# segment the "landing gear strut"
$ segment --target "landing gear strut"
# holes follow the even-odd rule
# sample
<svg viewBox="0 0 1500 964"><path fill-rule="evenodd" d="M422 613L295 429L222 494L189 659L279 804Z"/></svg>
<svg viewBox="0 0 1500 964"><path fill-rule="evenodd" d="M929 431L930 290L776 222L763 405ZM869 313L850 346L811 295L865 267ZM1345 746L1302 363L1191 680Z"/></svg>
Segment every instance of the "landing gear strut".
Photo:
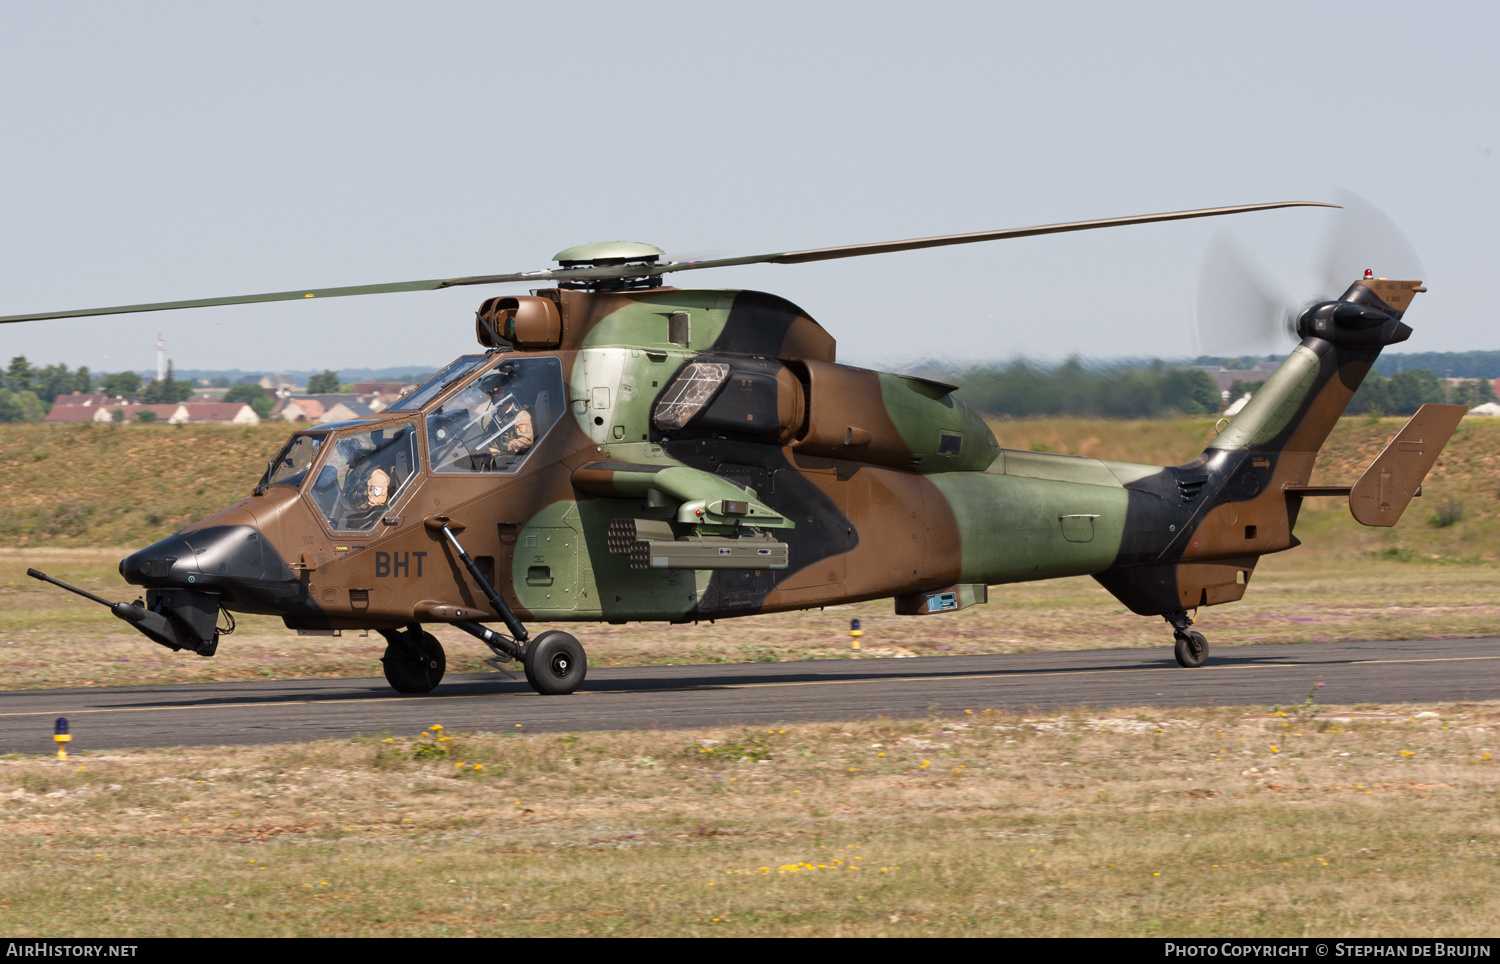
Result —
<svg viewBox="0 0 1500 964"><path fill-rule="evenodd" d="M545 695L564 695L574 693L583 683L586 673L586 656L582 646L575 637L565 632L549 631L532 638L505 601L489 582L459 542L446 517L433 517L424 521L425 526L445 538L511 632L513 638L508 638L471 621L460 621L454 625L484 642L495 654L495 661L486 660L499 669L499 662L518 659L522 662L527 680L537 693Z"/></svg>
<svg viewBox="0 0 1500 964"><path fill-rule="evenodd" d="M1174 656L1182 667L1193 668L1203 666L1207 659L1209 648L1206 638L1200 633L1190 628L1193 621L1184 610L1162 616L1173 626L1175 639Z"/></svg>
<svg viewBox="0 0 1500 964"><path fill-rule="evenodd" d="M477 623L459 620L454 625L481 640L496 654L495 658L484 661L501 670L501 664L514 659L521 661L528 682L535 691L543 695L564 695L574 693L582 684L586 675L587 663L585 651L577 639L568 633L557 631L546 631L532 638L523 645Z"/></svg>

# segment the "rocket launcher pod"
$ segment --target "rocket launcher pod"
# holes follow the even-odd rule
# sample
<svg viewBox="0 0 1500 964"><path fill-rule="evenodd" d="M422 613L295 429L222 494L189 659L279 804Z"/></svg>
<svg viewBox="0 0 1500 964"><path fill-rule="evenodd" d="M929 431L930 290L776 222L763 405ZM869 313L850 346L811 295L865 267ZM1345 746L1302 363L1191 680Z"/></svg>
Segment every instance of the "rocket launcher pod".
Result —
<svg viewBox="0 0 1500 964"><path fill-rule="evenodd" d="M730 538L706 536L693 536L671 541L650 540L638 541L629 549L630 568L639 570L654 569L709 570L714 569L753 570L785 570L788 565L788 545L765 536Z"/></svg>

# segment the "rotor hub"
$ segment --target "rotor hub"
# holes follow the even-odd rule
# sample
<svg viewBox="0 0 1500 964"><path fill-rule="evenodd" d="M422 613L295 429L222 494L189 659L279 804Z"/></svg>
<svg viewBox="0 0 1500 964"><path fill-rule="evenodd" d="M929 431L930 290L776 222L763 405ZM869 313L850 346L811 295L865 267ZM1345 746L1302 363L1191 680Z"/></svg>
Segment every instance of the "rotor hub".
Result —
<svg viewBox="0 0 1500 964"><path fill-rule="evenodd" d="M577 245L558 252L553 258L564 269L610 268L612 277L586 278L561 282L560 287L573 289L595 291L646 289L659 286L656 276L647 269L658 263L665 252L656 246L640 242L612 241ZM617 271L622 267L640 266L641 274L620 276Z"/></svg>

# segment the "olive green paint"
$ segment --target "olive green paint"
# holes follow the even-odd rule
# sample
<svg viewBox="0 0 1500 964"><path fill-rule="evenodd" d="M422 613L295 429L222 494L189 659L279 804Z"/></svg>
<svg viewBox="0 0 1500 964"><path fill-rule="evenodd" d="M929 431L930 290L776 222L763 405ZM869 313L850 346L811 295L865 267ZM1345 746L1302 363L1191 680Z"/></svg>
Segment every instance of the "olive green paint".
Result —
<svg viewBox="0 0 1500 964"><path fill-rule="evenodd" d="M650 506L643 500L618 499L588 499L553 503L526 523L518 535L511 582L518 600L539 620L679 620L695 606L709 586L711 571L630 569L627 557L609 553L605 537L610 520L621 516L668 519L672 512ZM528 570L545 565L553 572L550 586L527 578Z"/></svg>
<svg viewBox="0 0 1500 964"><path fill-rule="evenodd" d="M994 584L1095 573L1109 568L1115 560L1122 541L1128 497L1122 486L1008 475L955 472L928 476L952 509L959 535L962 558L960 582ZM1088 541L1080 541L1082 522L1064 522L1065 517L1075 518L1096 516L1088 521Z"/></svg>
<svg viewBox="0 0 1500 964"><path fill-rule="evenodd" d="M1279 435L1290 423L1315 385L1321 364L1318 354L1299 344L1217 438L1208 443L1209 449L1237 449L1266 444Z"/></svg>
<svg viewBox="0 0 1500 964"><path fill-rule="evenodd" d="M600 320L584 338L583 348L622 346L645 350L669 350L686 348L696 351L709 349L723 332L738 291L700 290L686 289L641 294ZM687 346L676 344L670 340L668 321L673 312L688 312L690 336Z"/></svg>
<svg viewBox="0 0 1500 964"><path fill-rule="evenodd" d="M960 400L946 393L934 399L931 382L880 372L879 382L886 411L912 453L918 470L924 473L983 470L995 460L1001 447L982 418ZM962 439L958 455L940 453L940 444L945 433L956 434Z"/></svg>

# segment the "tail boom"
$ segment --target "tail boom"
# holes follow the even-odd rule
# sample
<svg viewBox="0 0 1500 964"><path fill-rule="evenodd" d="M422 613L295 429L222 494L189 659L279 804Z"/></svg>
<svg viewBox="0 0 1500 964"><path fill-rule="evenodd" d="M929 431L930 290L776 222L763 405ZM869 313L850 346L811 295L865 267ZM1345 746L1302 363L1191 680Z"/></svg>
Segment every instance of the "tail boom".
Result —
<svg viewBox="0 0 1500 964"><path fill-rule="evenodd" d="M1339 300L1311 306L1297 319L1302 341L1235 418L1194 462L1164 469L1127 485L1131 498L1120 555L1115 565L1094 577L1129 608L1142 615L1165 615L1241 599L1260 556L1299 545L1293 532L1303 497L1316 494L1308 485L1317 455L1384 347L1407 340L1412 331L1400 319L1416 293L1425 290L1419 282L1370 279L1354 283ZM1349 491L1356 519L1389 519L1392 525L1428 470L1457 421L1449 406L1431 406L1410 439L1406 428L1388 448L1389 460L1377 471L1375 466ZM1184 524L1166 524L1186 510L1191 514Z"/></svg>

